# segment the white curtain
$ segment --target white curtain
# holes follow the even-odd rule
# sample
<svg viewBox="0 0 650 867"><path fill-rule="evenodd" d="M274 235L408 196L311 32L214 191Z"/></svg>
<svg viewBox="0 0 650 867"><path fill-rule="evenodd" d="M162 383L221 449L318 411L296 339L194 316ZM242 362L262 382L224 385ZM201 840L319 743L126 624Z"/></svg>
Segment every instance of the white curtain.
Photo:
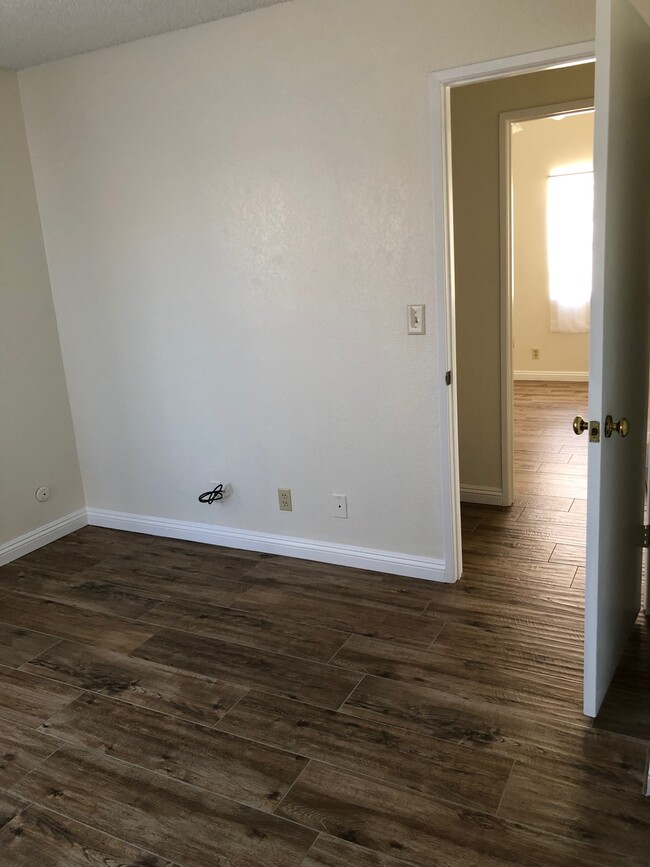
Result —
<svg viewBox="0 0 650 867"><path fill-rule="evenodd" d="M548 178L547 203L547 237L550 313L550 331L555 332L577 333L589 331L589 318L592 277L593 217L593 172L586 172L556 175Z"/></svg>

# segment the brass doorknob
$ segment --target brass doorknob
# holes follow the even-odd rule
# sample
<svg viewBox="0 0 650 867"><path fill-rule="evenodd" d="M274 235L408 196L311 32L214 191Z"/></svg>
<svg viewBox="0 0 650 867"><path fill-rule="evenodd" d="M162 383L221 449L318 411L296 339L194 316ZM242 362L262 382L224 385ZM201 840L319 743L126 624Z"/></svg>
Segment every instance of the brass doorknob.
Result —
<svg viewBox="0 0 650 867"><path fill-rule="evenodd" d="M581 435L584 431L588 429L589 425L588 421L584 420L581 416L576 416L573 422L573 430L576 435Z"/></svg>
<svg viewBox="0 0 650 867"><path fill-rule="evenodd" d="M612 416L608 415L605 422L605 437L611 437L613 432L619 433L621 437L625 437L629 434L630 426L628 419L623 416L618 422L614 422Z"/></svg>

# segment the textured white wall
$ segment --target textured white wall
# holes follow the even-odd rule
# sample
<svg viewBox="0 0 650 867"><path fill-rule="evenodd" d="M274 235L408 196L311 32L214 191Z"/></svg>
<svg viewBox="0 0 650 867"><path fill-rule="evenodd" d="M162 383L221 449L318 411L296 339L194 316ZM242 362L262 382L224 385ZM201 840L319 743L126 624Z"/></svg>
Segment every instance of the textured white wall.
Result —
<svg viewBox="0 0 650 867"><path fill-rule="evenodd" d="M431 70L593 38L592 0L326 0L295 0L258 12L24 71L20 80L88 505L435 557L442 554L434 309L428 76ZM195 498L216 477L233 483L235 496L208 509ZM428 304L428 336L406 337L406 304ZM332 518L331 493L348 494L350 519ZM276 487L293 488L294 512L278 512Z"/></svg>
<svg viewBox="0 0 650 867"><path fill-rule="evenodd" d="M514 275L513 364L515 371L552 371L589 372L589 334L551 333L550 328L546 234L546 196L548 175L562 166L593 163L593 113L567 118L561 121L543 119L522 123L520 131L512 136ZM531 360L532 347L540 349L539 361Z"/></svg>
<svg viewBox="0 0 650 867"><path fill-rule="evenodd" d="M83 507L83 494L40 224L16 75L0 69L0 459L0 545ZM40 485L49 485L52 491L51 499L43 504L36 501L35 492Z"/></svg>

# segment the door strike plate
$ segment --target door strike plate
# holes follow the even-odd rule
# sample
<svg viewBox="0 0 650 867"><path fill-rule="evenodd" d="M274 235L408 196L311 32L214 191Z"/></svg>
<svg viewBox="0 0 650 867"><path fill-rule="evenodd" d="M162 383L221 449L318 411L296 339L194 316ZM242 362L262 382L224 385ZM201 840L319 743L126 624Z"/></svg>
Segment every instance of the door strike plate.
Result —
<svg viewBox="0 0 650 867"><path fill-rule="evenodd" d="M596 443L600 442L600 421L589 421L589 442Z"/></svg>

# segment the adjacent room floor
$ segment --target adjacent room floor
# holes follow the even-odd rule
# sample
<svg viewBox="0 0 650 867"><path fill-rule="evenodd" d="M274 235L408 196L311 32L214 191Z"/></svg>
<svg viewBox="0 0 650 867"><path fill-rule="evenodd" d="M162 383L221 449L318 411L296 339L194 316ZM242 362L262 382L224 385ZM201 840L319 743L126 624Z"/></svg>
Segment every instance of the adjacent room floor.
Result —
<svg viewBox="0 0 650 867"><path fill-rule="evenodd" d="M453 586L88 527L0 569L0 865L71 866L91 864L277 867L398 867L402 865L650 865L650 802L642 796L650 739L650 643L646 620L641 617L601 716L594 725L581 714L581 682L586 440L570 432L573 415L586 412L586 386L517 386L517 502L508 510L474 506L464 509L465 577Z"/></svg>

